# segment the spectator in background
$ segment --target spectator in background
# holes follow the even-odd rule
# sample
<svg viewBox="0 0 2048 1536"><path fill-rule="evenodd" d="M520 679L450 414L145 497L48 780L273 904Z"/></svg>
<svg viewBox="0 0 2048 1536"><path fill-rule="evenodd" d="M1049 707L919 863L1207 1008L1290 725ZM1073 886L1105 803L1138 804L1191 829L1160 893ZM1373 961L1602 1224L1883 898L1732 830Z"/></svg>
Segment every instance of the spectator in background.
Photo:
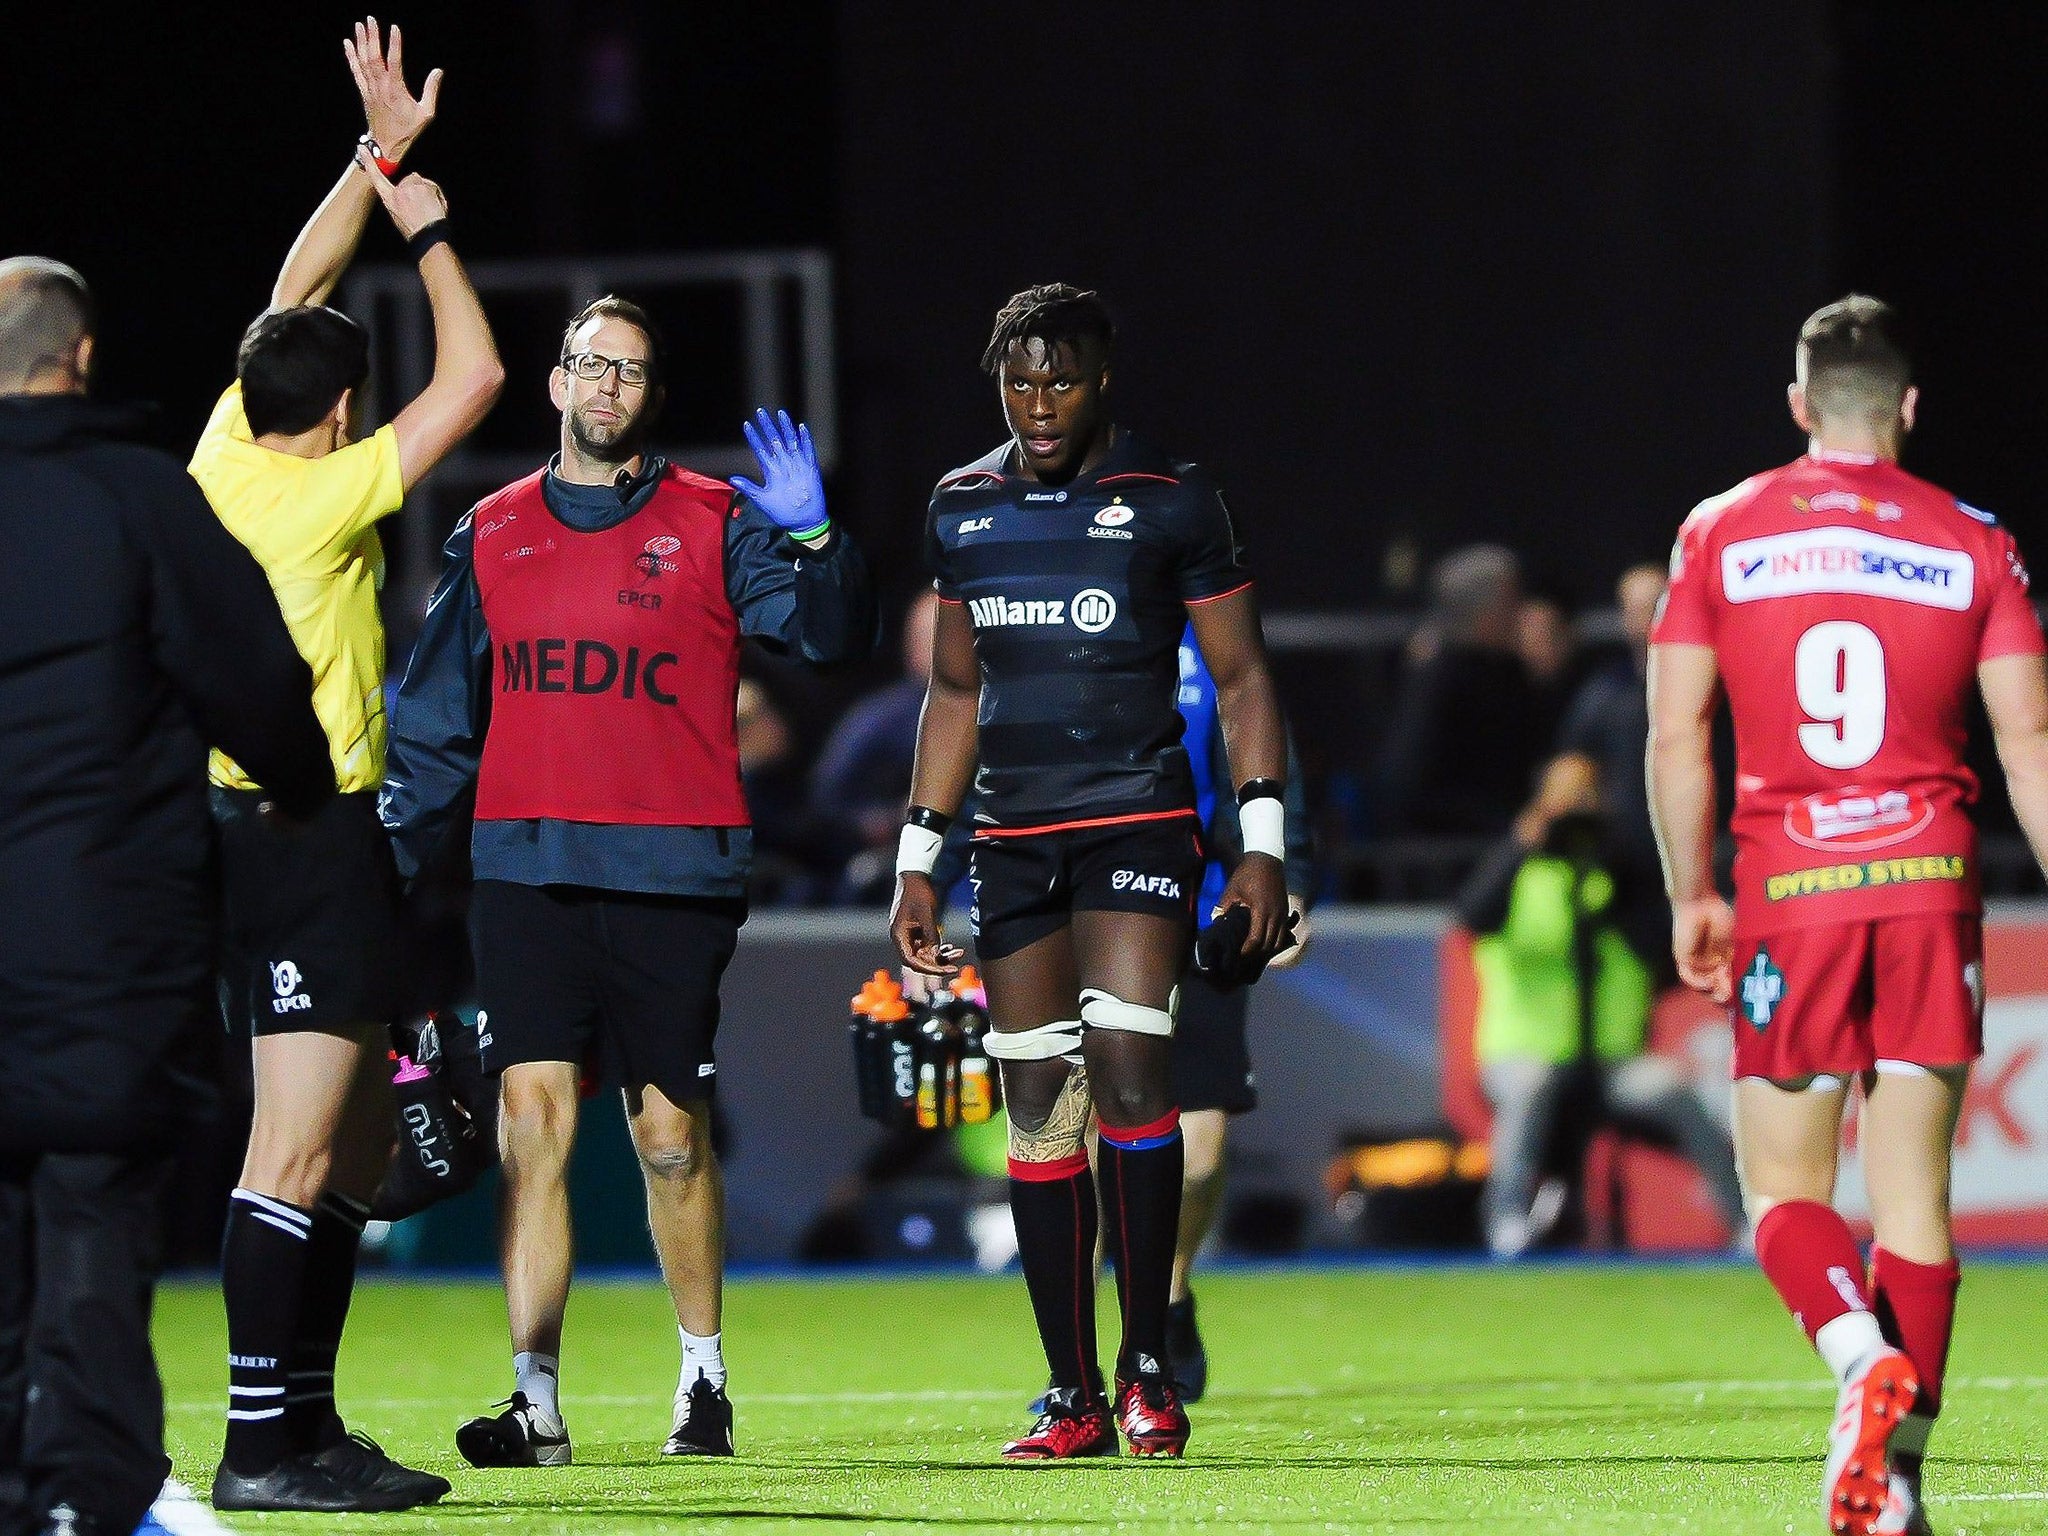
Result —
<svg viewBox="0 0 2048 1536"><path fill-rule="evenodd" d="M1566 757L1551 764L1533 801L1517 816L1512 832L1472 875L1459 901L1460 920L1471 930L1480 991L1476 1048L1482 1086L1495 1114L1484 1210L1488 1244L1498 1256L1514 1257L1539 1241L1563 1211L1564 1181L1544 1178L1551 1168L1576 1169L1592 1132L1603 1123L1680 1149L1705 1175L1731 1233L1745 1231L1741 1195L1728 1136L1671 1061L1646 1053L1654 972L1618 928L1614 915L1632 900L1629 884L1639 878L1616 853L1611 819L1603 813L1597 779Z"/></svg>
<svg viewBox="0 0 2048 1536"><path fill-rule="evenodd" d="M893 856L908 800L919 719L932 668L933 621L939 598L927 589L912 599L901 632L903 677L854 701L829 733L810 778L810 803L815 824L832 830L848 858L841 888L849 900L885 900L893 883Z"/></svg>
<svg viewBox="0 0 2048 1536"><path fill-rule="evenodd" d="M1577 776L1594 782L1605 810L1615 858L1625 873L1632 896L1629 909L1615 918L1636 949L1662 976L1668 974L1670 913L1666 904L1645 786L1644 757L1649 729L1645 677L1649 628L1667 583L1663 566L1643 563L1623 572L1616 589L1626 654L1585 680L1568 709L1557 743L1560 760L1553 773Z"/></svg>
<svg viewBox="0 0 2048 1536"><path fill-rule="evenodd" d="M901 634L903 677L856 700L831 729L810 777L810 799L815 816L840 828L854 848L886 848L893 853L908 797L918 722L931 673L933 621L939 599L928 589L914 597L906 613Z"/></svg>
<svg viewBox="0 0 2048 1536"><path fill-rule="evenodd" d="M794 735L789 722L768 689L754 677L741 676L736 695L736 738L743 787L754 827L754 862L749 878L749 900L769 904L806 904L819 896L830 880L820 875L819 842L806 804L803 774L794 757Z"/></svg>
<svg viewBox="0 0 2048 1536"><path fill-rule="evenodd" d="M1383 829L1389 833L1491 838L1505 832L1529 792L1532 775L1546 748L1541 701L1518 651L1522 598L1519 566L1513 552L1499 546L1479 544L1453 553L1441 561L1431 576L1432 612L1400 685L1381 766Z"/></svg>
<svg viewBox="0 0 2048 1536"><path fill-rule="evenodd" d="M1517 616L1517 648L1535 694L1542 741L1549 742L1559 726L1581 675L1571 619L1564 602L1553 592L1532 590L1523 597Z"/></svg>

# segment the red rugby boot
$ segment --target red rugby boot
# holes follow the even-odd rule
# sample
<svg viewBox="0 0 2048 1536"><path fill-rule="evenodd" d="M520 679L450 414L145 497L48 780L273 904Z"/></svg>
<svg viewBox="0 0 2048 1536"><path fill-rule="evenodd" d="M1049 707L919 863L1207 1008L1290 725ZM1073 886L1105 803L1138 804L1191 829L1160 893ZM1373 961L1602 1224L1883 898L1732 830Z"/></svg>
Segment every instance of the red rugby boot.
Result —
<svg viewBox="0 0 2048 1536"><path fill-rule="evenodd" d="M1171 1379L1163 1374L1145 1374L1129 1381L1119 1380L1116 1418L1134 1456L1178 1459L1183 1456L1191 1425Z"/></svg>
<svg viewBox="0 0 2048 1536"><path fill-rule="evenodd" d="M1043 1411L1029 1433L1004 1445L1001 1454L1005 1460L1032 1461L1118 1455L1118 1446L1107 1403L1099 1397L1089 1398L1078 1388L1066 1387L1050 1389L1045 1396Z"/></svg>
<svg viewBox="0 0 2048 1536"><path fill-rule="evenodd" d="M1908 1357L1896 1349L1884 1348L1841 1388L1824 1472L1823 1503L1829 1530L1839 1536L1871 1536L1884 1516L1891 1491L1886 1454L1889 1441L1919 1395L1918 1378Z"/></svg>

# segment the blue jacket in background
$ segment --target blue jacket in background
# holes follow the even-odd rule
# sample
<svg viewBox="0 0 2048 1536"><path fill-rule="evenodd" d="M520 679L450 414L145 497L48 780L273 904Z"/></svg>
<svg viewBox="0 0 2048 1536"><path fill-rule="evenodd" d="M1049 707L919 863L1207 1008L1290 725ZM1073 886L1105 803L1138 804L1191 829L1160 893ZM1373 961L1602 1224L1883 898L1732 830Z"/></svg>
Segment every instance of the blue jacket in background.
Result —
<svg viewBox="0 0 2048 1536"><path fill-rule="evenodd" d="M1228 768L1214 678L1199 650L1191 623L1180 641L1177 707L1184 720L1183 740L1196 782L1196 803L1207 860L1196 909L1198 926L1206 926L1243 848L1234 792L1219 794L1219 778ZM1308 901L1315 890L1313 845L1299 763L1290 731L1285 797L1285 874L1289 893ZM932 877L942 907L967 873L973 825L970 804L964 805L947 837Z"/></svg>

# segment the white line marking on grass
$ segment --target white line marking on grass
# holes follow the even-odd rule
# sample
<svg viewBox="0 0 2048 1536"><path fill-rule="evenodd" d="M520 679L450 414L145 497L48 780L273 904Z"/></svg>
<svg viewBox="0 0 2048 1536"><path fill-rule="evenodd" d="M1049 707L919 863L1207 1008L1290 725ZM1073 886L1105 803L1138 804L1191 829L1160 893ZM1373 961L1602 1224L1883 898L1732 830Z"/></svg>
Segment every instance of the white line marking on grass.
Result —
<svg viewBox="0 0 2048 1536"><path fill-rule="evenodd" d="M2048 1491L2028 1492L1974 1493L1958 1493L1935 1495L1930 1498L1929 1503L1942 1504L1961 1502L2048 1502Z"/></svg>
<svg viewBox="0 0 2048 1536"><path fill-rule="evenodd" d="M1705 1395L1709 1393L1784 1393L1829 1398L1836 1386L1820 1374L1797 1380L1618 1380L1580 1375L1570 1380L1502 1380L1498 1382L1457 1382L1458 1390L1505 1394L1604 1391L1618 1395ZM970 1389L958 1391L933 1387L893 1393L747 1393L749 1403L773 1403L782 1407L868 1407L900 1403L1013 1403L1023 1396L1022 1389ZM1269 1403L1321 1397L1396 1397L1412 1405L1426 1400L1411 1382L1344 1382L1339 1386L1290 1385L1217 1390L1218 1401ZM2048 1389L2048 1376L1951 1376L1949 1388L1976 1393L2028 1393ZM579 1407L639 1407L671 1401L665 1393L579 1393L568 1400ZM450 1397L349 1397L350 1405L364 1409L430 1409L448 1404ZM169 1406L173 1413L218 1413L216 1401L179 1401ZM1469 1413L1493 1413L1493 1407L1474 1407Z"/></svg>
<svg viewBox="0 0 2048 1536"><path fill-rule="evenodd" d="M1441 1395L1459 1395L1473 1391L1505 1394L1607 1391L1616 1394L1786 1393L1831 1396L1836 1387L1825 1375L1817 1373L1812 1379L1710 1379L1675 1381L1637 1381L1624 1378L1506 1379L1496 1382L1458 1382L1442 1389ZM1024 1397L1023 1389L915 1389L831 1392L746 1393L747 1402L801 1407L1012 1402ZM1261 1401L1313 1399L1320 1397L1383 1397L1391 1406L1396 1398L1411 1403L1432 1400L1431 1383L1349 1381L1339 1384L1287 1384L1257 1389L1220 1389L1213 1394L1218 1400ZM1991 1392L2048 1390L2048 1376L1950 1378L1949 1389ZM571 1403L596 1408L627 1408L670 1403L670 1392L640 1394L574 1394ZM350 1396L350 1406L380 1410L416 1410L447 1406L449 1397L392 1397L367 1399ZM218 1412L218 1400L177 1400L169 1405L174 1412Z"/></svg>

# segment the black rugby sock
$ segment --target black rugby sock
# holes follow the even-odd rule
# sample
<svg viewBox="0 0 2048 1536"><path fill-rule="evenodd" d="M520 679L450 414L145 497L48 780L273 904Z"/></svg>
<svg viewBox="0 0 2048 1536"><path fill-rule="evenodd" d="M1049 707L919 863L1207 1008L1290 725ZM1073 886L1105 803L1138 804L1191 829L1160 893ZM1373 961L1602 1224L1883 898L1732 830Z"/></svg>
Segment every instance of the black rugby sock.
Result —
<svg viewBox="0 0 2048 1536"><path fill-rule="evenodd" d="M1137 1127L1101 1127L1098 1173L1106 1247L1115 1269L1122 1315L1122 1337L1115 1374L1122 1379L1168 1372L1166 1326L1185 1160L1177 1109L1149 1124Z"/></svg>
<svg viewBox="0 0 2048 1536"><path fill-rule="evenodd" d="M369 1207L330 1191L314 1209L297 1318L288 1359L285 1427L295 1451L320 1452L346 1439L346 1427L335 1406L333 1373L352 1295L362 1232Z"/></svg>
<svg viewBox="0 0 2048 1536"><path fill-rule="evenodd" d="M231 1194L222 1255L222 1287L228 1326L229 1398L224 1459L231 1470L248 1476L267 1472L294 1453L285 1422L286 1362L297 1314L308 1251L312 1212L273 1197L238 1188Z"/></svg>
<svg viewBox="0 0 2048 1536"><path fill-rule="evenodd" d="M1097 1206L1086 1155L1082 1153L1057 1164L1024 1164L1011 1160L1010 1198L1024 1272L1053 1387L1077 1387L1090 1399L1103 1396L1095 1329L1094 1254L1097 1232Z"/></svg>

